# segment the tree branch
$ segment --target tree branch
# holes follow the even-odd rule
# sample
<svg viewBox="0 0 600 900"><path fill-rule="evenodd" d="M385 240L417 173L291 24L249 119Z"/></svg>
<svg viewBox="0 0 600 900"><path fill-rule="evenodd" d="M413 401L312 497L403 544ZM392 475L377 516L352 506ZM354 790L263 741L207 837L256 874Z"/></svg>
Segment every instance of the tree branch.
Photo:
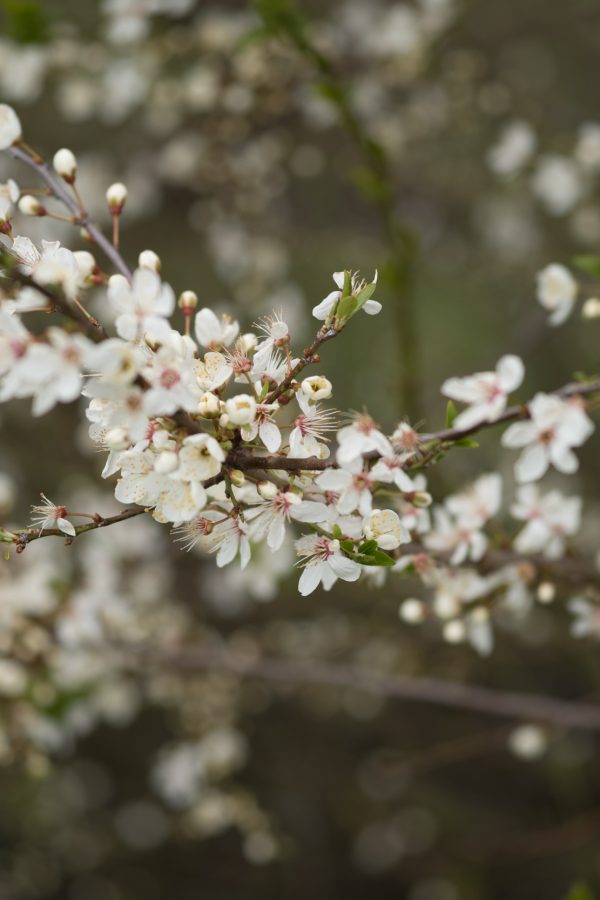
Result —
<svg viewBox="0 0 600 900"><path fill-rule="evenodd" d="M47 528L41 529L28 528L20 530L14 530L0 529L0 543L16 544L17 552L22 552L29 543L45 537L60 537L71 543L73 539L58 528ZM148 512L148 507L138 507L127 509L110 517L103 517L97 514L94 521L75 527L76 536L121 522Z"/></svg>
<svg viewBox="0 0 600 900"><path fill-rule="evenodd" d="M132 273L121 254L106 237L85 211L80 208L75 198L71 196L60 177L56 175L48 163L40 156L32 156L23 146L13 145L9 150L12 156L33 168L39 173L51 190L54 196L65 204L76 219L76 223L86 229L95 243L100 247L113 264L117 270L131 281Z"/></svg>
<svg viewBox="0 0 600 900"><path fill-rule="evenodd" d="M479 686L425 677L411 677L378 672L351 665L315 660L298 661L287 659L265 657L253 660L216 648L191 646L164 653L157 657L149 653L148 660L150 664L156 661L184 671L207 670L223 672L270 682L280 686L325 685L366 692L379 696L475 712L495 717L547 722L560 726L600 732L600 705L573 700L563 700L537 694L527 694L495 690Z"/></svg>

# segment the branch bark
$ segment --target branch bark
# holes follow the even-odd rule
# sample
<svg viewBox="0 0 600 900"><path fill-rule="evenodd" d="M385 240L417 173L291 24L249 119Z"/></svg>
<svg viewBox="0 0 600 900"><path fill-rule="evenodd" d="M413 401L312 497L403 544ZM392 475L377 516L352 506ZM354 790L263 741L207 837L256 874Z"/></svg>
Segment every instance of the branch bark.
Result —
<svg viewBox="0 0 600 900"><path fill-rule="evenodd" d="M217 648L192 646L182 648L156 657L150 654L147 661L151 664L156 662L185 671L211 670L234 674L243 677L263 680L280 686L325 685L361 691L388 698L434 705L460 710L469 711L494 717L552 723L559 726L600 732L600 705L576 700L564 700L537 694L528 694L496 690L479 686L426 677L412 677L373 671L352 665L315 660L296 661L291 659L263 657L259 659L249 659Z"/></svg>

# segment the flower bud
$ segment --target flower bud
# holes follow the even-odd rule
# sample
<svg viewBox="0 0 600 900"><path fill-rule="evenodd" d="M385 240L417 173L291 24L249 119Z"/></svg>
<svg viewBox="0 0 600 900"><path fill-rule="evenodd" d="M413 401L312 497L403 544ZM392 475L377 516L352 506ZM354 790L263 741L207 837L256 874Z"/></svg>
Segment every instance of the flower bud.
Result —
<svg viewBox="0 0 600 900"><path fill-rule="evenodd" d="M587 319L592 319L600 316L600 299L596 298L590 298L583 303L582 312L582 316Z"/></svg>
<svg viewBox="0 0 600 900"><path fill-rule="evenodd" d="M127 431L121 427L116 427L109 430L106 435L105 440L106 445L109 450L118 450L116 451L124 450L128 447L130 443Z"/></svg>
<svg viewBox="0 0 600 900"><path fill-rule="evenodd" d="M106 192L106 200L111 214L116 215L120 214L126 202L128 194L126 186L119 182L118 182L111 185Z"/></svg>
<svg viewBox="0 0 600 900"><path fill-rule="evenodd" d="M20 121L13 108L5 104L0 104L0 150L6 149L18 141L22 135L22 130Z"/></svg>
<svg viewBox="0 0 600 900"><path fill-rule="evenodd" d="M238 341L238 345L244 354L247 355L255 350L258 340L255 334L249 332L241 335Z"/></svg>
<svg viewBox="0 0 600 900"><path fill-rule="evenodd" d="M232 425L231 421L226 413L222 413L219 418L219 426L224 429L230 429Z"/></svg>
<svg viewBox="0 0 600 900"><path fill-rule="evenodd" d="M276 497L279 492L279 488L273 483L267 480L263 480L257 484L257 489L259 494L263 499L268 500L272 500Z"/></svg>
<svg viewBox="0 0 600 900"><path fill-rule="evenodd" d="M431 494L425 491L417 491L411 498L411 502L415 507L420 508L428 508L432 503L432 498Z"/></svg>
<svg viewBox="0 0 600 900"><path fill-rule="evenodd" d="M158 255L153 250L144 250L139 254L138 261L139 268L147 268L159 273L161 269L161 261Z"/></svg>
<svg viewBox="0 0 600 900"><path fill-rule="evenodd" d="M198 298L195 292L190 290L185 290L180 295L178 301L178 305L185 316L190 316L196 308L198 304Z"/></svg>
<svg viewBox="0 0 600 900"><path fill-rule="evenodd" d="M419 624L424 620L426 611L424 603L419 598L408 598L402 602L399 608L399 617L405 622L409 624Z"/></svg>
<svg viewBox="0 0 600 900"><path fill-rule="evenodd" d="M22 214L30 216L42 216L46 215L46 210L34 196L30 195L23 195L20 199L18 203L19 210Z"/></svg>
<svg viewBox="0 0 600 900"><path fill-rule="evenodd" d="M75 181L77 166L77 161L75 156L71 150L67 148L62 148L55 153L53 159L53 166L55 170L66 182L71 184Z"/></svg>
<svg viewBox="0 0 600 900"><path fill-rule="evenodd" d="M308 397L315 401L323 399L329 399L332 395L332 384L328 379L322 376L311 376L301 381L301 391Z"/></svg>
<svg viewBox="0 0 600 900"><path fill-rule="evenodd" d="M234 425L243 426L251 424L254 420L256 413L256 402L254 398L247 394L241 394L226 400L225 407L227 416Z"/></svg>
<svg viewBox="0 0 600 900"><path fill-rule="evenodd" d="M244 472L238 469L235 469L228 472L230 480L234 486L238 487L242 487L246 482L246 478Z"/></svg>
<svg viewBox="0 0 600 900"><path fill-rule="evenodd" d="M537 598L540 603L546 604L550 603L555 599L556 593L556 586L551 582L544 581L540 583L537 589Z"/></svg>
<svg viewBox="0 0 600 900"><path fill-rule="evenodd" d="M162 452L158 455L154 465L155 471L160 474L168 474L176 470L178 466L178 459L177 454L173 451L167 450Z"/></svg>
<svg viewBox="0 0 600 900"><path fill-rule="evenodd" d="M79 274L81 280L84 281L90 278L96 268L96 262L92 254L87 251L76 251L73 253Z"/></svg>
<svg viewBox="0 0 600 900"><path fill-rule="evenodd" d="M449 643L454 644L462 643L465 639L466 635L466 630L463 622L458 619L453 619L445 624L443 630L443 639Z"/></svg>
<svg viewBox="0 0 600 900"><path fill-rule="evenodd" d="M198 403L198 413L205 418L214 418L220 415L221 409L221 402L217 396L217 395L209 391L202 395Z"/></svg>

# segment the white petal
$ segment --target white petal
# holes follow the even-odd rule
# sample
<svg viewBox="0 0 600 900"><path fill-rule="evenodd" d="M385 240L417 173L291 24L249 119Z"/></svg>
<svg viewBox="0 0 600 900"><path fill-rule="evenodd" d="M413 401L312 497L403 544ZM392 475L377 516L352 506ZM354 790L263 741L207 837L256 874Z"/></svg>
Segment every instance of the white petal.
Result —
<svg viewBox="0 0 600 900"><path fill-rule="evenodd" d="M322 563L309 563L303 570L299 580L298 589L302 596L307 596L310 594L317 588L321 581Z"/></svg>

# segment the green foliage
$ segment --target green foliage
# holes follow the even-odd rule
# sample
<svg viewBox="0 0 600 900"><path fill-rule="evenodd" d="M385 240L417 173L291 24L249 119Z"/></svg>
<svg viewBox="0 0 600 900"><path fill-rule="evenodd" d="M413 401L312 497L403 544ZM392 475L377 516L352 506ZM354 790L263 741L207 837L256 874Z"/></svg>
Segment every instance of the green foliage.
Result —
<svg viewBox="0 0 600 900"><path fill-rule="evenodd" d="M35 0L1 0L0 7L2 14L2 30L8 37L21 44L36 43L44 43L49 39L47 17L40 3Z"/></svg>
<svg viewBox="0 0 600 900"><path fill-rule="evenodd" d="M446 427L451 428L455 419L456 419L458 412L456 407L453 401L449 400L447 404L446 411Z"/></svg>
<svg viewBox="0 0 600 900"><path fill-rule="evenodd" d="M600 257L592 255L581 255L583 256L578 256L573 259L573 265L580 270L600 280Z"/></svg>
<svg viewBox="0 0 600 900"><path fill-rule="evenodd" d="M376 541L372 540L364 542L356 550L353 542L346 540L340 542L340 546L350 558L363 565L382 567L389 567L394 565L395 560L386 553L378 549Z"/></svg>

